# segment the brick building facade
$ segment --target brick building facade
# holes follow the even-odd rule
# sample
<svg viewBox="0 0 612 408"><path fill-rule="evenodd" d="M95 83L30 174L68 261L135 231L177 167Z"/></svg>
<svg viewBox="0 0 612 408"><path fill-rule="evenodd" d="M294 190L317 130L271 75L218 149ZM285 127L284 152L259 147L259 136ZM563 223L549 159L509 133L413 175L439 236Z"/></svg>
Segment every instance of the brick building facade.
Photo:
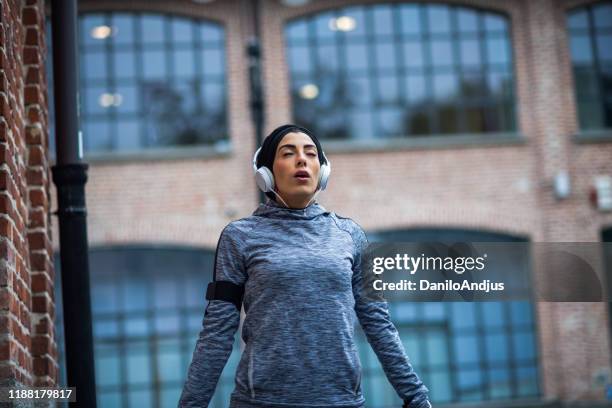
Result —
<svg viewBox="0 0 612 408"><path fill-rule="evenodd" d="M612 213L596 210L588 199L596 176L612 175L612 132L589 133L580 131L566 20L567 10L594 2L571 0L506 1L496 0L450 0L444 3L504 13L510 21L516 106L516 133L495 139L476 134L453 139L435 135L423 142L409 139L378 140L355 143L350 140L322 142L333 165L330 187L318 199L324 207L357 220L367 231L455 228L520 236L534 242L601 242L603 231L612 226ZM257 146L249 104L249 81L246 45L255 32L253 2L232 0L209 2L85 1L79 3L81 13L147 11L211 20L223 25L225 32L228 150L179 148L126 157L110 153L85 155L91 165L87 187L88 231L91 248L127 247L133 245L214 248L221 230L229 221L249 215L257 205L258 197L251 170L252 155ZM42 3L10 1L2 3L0 100L1 104L2 189L0 298L2 307L0 376L25 384L53 384L59 379L52 322L54 316L52 248L57 252L57 224L49 225L51 205L47 152L47 120ZM534 303L541 398L565 401L604 399L605 384L612 383L610 329L607 303L541 303ZM341 0L312 1L293 8L274 0L259 1L266 131L294 119L283 29L286 22L297 17L355 4L371 5L381 2ZM567 172L571 181L571 195L562 201L555 198L554 181L559 172Z"/></svg>
<svg viewBox="0 0 612 408"><path fill-rule="evenodd" d="M0 129L1 170L0 193L1 206L0 215L1 230L0 305L0 378L3 386L50 386L55 384L58 377L57 351L54 334L54 273L50 218L50 176L48 154L48 125L47 90L45 67L44 3L35 1L8 1L1 4L0 55L0 101L1 106Z"/></svg>

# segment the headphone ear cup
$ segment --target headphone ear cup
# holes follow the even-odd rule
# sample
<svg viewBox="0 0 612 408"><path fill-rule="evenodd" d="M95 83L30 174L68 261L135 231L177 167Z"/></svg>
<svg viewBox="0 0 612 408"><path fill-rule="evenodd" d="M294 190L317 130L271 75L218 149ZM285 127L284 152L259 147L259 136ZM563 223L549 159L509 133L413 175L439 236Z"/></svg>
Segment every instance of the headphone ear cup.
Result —
<svg viewBox="0 0 612 408"><path fill-rule="evenodd" d="M272 173L267 167L263 166L256 170L255 176L257 185L264 193L273 191L275 186L274 178Z"/></svg>
<svg viewBox="0 0 612 408"><path fill-rule="evenodd" d="M331 168L327 164L323 164L320 169L319 186L321 190L325 190L327 186L329 178L331 172Z"/></svg>

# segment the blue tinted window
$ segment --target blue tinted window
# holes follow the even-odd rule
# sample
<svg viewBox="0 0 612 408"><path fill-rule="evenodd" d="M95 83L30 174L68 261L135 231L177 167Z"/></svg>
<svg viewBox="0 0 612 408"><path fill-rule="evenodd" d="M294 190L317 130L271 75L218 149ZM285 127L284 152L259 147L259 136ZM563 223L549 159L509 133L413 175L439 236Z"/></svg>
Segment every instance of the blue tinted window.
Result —
<svg viewBox="0 0 612 408"><path fill-rule="evenodd" d="M576 103L580 128L586 130L607 129L612 127L612 87L611 83L612 61L612 2L607 1L572 9L567 14L567 23L570 53L573 67Z"/></svg>
<svg viewBox="0 0 612 408"><path fill-rule="evenodd" d="M507 85L513 87L513 63L508 16L483 10L444 4L392 3L355 6L312 14L289 21L285 27L286 60L289 67L292 106L294 121L311 129L321 137L331 139L404 137L414 135L449 133L454 134L511 131L515 129L514 90L490 95L485 82L467 83L470 72L478 70L485 76L491 71L507 73ZM303 84L318 84L318 93L301 92ZM335 73L342 79L334 83L319 81Z"/></svg>

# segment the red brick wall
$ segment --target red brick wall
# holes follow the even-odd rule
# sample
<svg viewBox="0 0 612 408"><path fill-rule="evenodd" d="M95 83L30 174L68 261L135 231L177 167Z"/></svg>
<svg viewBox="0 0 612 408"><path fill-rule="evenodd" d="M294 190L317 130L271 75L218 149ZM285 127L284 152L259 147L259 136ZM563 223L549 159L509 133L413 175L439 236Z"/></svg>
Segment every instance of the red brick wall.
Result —
<svg viewBox="0 0 612 408"><path fill-rule="evenodd" d="M52 385L56 383L58 372L56 347L53 330L54 311L52 250L49 217L49 168L47 158L47 115L46 84L44 65L45 49L43 3L35 0L2 2L0 36L0 291L0 383L8 385Z"/></svg>
<svg viewBox="0 0 612 408"><path fill-rule="evenodd" d="M612 143L576 144L572 138L578 131L565 23L565 8L585 1L581 0L554 1L450 0L454 3L506 12L511 22L517 101L517 125L526 143L510 146L475 146L459 148L327 153L334 166L329 189L318 197L325 207L354 219L369 230L423 227L458 227L524 235L535 241L599 241L601 228L612 225L612 213L601 213L590 206L587 196L595 174L612 174ZM115 9L152 9L215 19L226 27L229 134L233 152L226 157L179 160L92 163L87 186L88 234L92 246L133 243L197 245L214 249L219 233L229 220L249 215L258 203L249 162L256 145L248 106L249 92L245 45L251 31L252 16L244 0L218 0L204 6L189 2L108 1L79 3L82 10ZM536 312L543 394L548 398L571 399L603 399L604 389L597 376L603 374L611 383L609 325L605 303L537 303ZM267 130L292 119L282 31L285 20L326 8L377 1L320 0L298 8L282 7L277 0L261 0L265 98ZM552 187L553 176L562 169L569 172L573 190L568 200L555 200Z"/></svg>

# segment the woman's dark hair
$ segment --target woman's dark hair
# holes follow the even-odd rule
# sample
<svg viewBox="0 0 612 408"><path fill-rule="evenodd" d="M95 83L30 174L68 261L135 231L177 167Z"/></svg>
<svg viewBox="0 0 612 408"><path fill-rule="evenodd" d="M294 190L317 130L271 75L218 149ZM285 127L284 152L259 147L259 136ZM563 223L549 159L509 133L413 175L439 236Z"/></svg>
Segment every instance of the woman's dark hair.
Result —
<svg viewBox="0 0 612 408"><path fill-rule="evenodd" d="M285 124L274 129L265 139L257 158L256 164L257 168L265 166L273 173L273 165L278 145L284 136L289 133L298 132L308 135L313 141L316 146L320 165L328 163L323 155L323 151L319 141L309 129L293 124ZM266 192L265 195L276 202L276 196L270 192Z"/></svg>

